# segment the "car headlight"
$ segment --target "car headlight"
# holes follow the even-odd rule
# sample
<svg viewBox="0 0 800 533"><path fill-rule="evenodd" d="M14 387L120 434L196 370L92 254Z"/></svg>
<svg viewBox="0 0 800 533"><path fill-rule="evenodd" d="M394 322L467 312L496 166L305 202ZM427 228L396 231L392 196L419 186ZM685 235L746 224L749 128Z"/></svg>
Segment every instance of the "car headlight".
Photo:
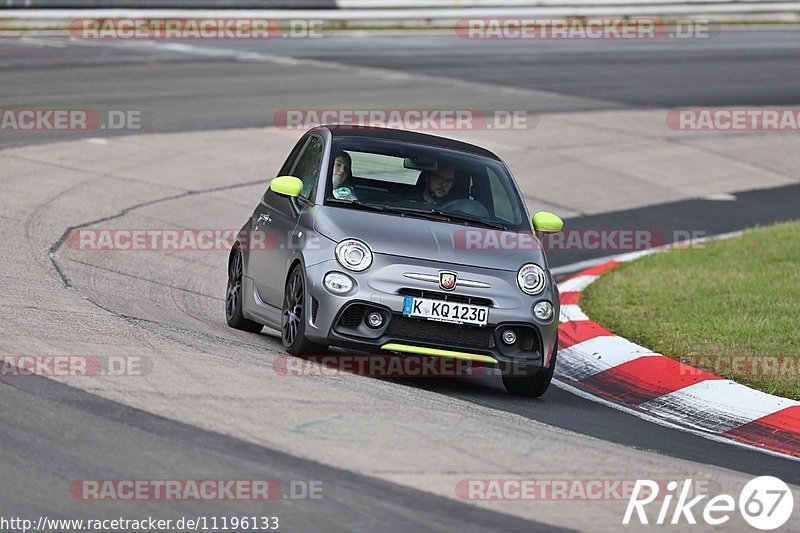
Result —
<svg viewBox="0 0 800 533"><path fill-rule="evenodd" d="M371 265L373 257L372 253L369 247L361 241L354 239L345 239L338 244L335 251L338 262L344 267L350 270L359 272L367 269Z"/></svg>
<svg viewBox="0 0 800 533"><path fill-rule="evenodd" d="M532 263L529 263L522 266L518 272L517 279L519 287L527 294L534 295L541 293L544 289L547 281L547 277L543 269L537 265Z"/></svg>

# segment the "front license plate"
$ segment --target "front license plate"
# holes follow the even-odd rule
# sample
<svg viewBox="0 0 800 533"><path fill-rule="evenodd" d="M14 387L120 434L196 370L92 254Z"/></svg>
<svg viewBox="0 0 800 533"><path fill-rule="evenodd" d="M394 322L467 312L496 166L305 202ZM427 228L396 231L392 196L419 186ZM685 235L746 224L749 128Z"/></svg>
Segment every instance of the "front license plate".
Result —
<svg viewBox="0 0 800 533"><path fill-rule="evenodd" d="M412 297L408 296L404 300L403 316L461 324L485 326L488 322L488 307L475 305Z"/></svg>

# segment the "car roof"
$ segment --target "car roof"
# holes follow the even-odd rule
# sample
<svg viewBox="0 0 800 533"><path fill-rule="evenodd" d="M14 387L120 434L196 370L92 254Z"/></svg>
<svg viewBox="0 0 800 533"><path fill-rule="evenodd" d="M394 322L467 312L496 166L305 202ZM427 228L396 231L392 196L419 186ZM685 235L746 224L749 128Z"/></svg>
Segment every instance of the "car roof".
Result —
<svg viewBox="0 0 800 533"><path fill-rule="evenodd" d="M491 151L472 144L443 137L399 129L370 126L336 125L324 125L319 127L329 130L333 138L359 138L381 139L418 144L452 150L485 157L500 161L500 158Z"/></svg>

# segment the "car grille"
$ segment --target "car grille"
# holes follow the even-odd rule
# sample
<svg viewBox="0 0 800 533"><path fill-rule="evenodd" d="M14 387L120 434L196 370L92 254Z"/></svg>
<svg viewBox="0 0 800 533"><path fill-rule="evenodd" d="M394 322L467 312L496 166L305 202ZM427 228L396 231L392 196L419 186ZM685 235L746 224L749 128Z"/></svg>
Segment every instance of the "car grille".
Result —
<svg viewBox="0 0 800 533"><path fill-rule="evenodd" d="M401 295L455 302L460 303L478 305L492 307L494 302L491 299L478 297L474 297L457 294L409 288L403 288L398 291Z"/></svg>
<svg viewBox="0 0 800 533"><path fill-rule="evenodd" d="M452 346L487 349L494 348L494 328L452 324L443 322L413 319L395 315L392 319L386 332L387 336L403 339L425 341Z"/></svg>
<svg viewBox="0 0 800 533"><path fill-rule="evenodd" d="M338 323L340 327L349 328L357 328L364 318L364 314L367 312L368 306L359 304L355 304L349 306L342 315Z"/></svg>

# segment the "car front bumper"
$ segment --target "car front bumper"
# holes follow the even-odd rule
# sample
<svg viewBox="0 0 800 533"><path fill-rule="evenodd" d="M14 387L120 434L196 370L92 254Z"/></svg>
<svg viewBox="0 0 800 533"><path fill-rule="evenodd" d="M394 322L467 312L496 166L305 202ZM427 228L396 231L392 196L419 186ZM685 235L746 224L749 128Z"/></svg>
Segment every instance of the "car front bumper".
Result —
<svg viewBox="0 0 800 533"><path fill-rule="evenodd" d="M347 271L334 259L306 267L307 298L306 335L313 342L376 353L384 351L410 352L409 347L451 351L458 354L479 356L471 359L489 363L487 356L500 364L524 363L526 367L537 368L548 367L558 331L559 301L558 291L551 279L542 293L530 297L517 287L516 272L440 263L429 260L374 254L374 261L369 269L360 273ZM488 307L488 325L483 327L439 322L402 316L404 301L407 294L434 299L451 298ZM323 279L328 272L345 273L355 282L353 288L344 295L334 294L324 286ZM440 271L456 272L460 281L475 282L472 287L459 285L452 291L443 291L438 284L413 278L437 279ZM543 322L533 316L533 306L544 299L553 304L553 315L549 321ZM384 314L384 326L372 329L360 319L370 309ZM513 328L517 334L517 342L510 346L502 341L501 334L507 328Z"/></svg>

